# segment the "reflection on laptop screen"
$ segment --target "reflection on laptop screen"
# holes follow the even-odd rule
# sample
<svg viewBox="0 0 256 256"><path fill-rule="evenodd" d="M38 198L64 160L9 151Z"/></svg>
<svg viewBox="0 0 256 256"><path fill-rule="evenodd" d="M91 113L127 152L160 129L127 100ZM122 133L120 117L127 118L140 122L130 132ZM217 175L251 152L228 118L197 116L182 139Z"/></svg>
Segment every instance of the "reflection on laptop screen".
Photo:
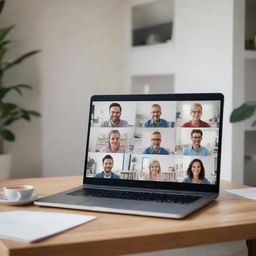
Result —
<svg viewBox="0 0 256 256"><path fill-rule="evenodd" d="M217 165L220 115L220 101L213 100L209 101L189 101L119 101L112 102L104 101L98 101L92 102L90 132L87 158L86 177L97 178L131 180L142 181L188 183L203 184L215 184L217 175Z"/></svg>

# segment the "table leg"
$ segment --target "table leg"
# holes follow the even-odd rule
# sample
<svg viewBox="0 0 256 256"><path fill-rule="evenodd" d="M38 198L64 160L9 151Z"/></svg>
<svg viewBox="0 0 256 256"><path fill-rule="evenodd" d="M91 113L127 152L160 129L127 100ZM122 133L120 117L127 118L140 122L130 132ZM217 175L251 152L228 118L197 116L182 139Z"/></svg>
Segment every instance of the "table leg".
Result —
<svg viewBox="0 0 256 256"><path fill-rule="evenodd" d="M246 240L246 242L248 250L248 256L256 256L256 240Z"/></svg>

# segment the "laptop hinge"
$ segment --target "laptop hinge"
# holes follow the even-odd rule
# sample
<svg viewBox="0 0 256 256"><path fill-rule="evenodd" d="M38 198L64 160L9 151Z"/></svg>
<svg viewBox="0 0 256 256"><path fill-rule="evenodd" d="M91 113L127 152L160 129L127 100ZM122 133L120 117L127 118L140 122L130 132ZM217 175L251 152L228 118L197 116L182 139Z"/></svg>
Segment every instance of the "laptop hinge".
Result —
<svg viewBox="0 0 256 256"><path fill-rule="evenodd" d="M103 185L85 184L83 186L84 188L97 189L103 190L104 189L108 190L123 191L142 192L151 192L158 193L177 194L190 194L199 195L216 195L219 193L211 192L204 192L194 191L176 190L155 189L155 187L153 190L150 188L129 187L121 186L116 186L110 185L112 186Z"/></svg>

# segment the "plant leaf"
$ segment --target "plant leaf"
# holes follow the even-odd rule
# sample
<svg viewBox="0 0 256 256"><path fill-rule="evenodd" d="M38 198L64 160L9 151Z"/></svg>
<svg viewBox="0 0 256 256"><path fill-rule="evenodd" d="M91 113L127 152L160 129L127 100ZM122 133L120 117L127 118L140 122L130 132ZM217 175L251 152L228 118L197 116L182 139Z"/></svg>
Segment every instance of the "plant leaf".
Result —
<svg viewBox="0 0 256 256"><path fill-rule="evenodd" d="M30 121L32 115L39 117L41 116L39 112L28 110L23 109L19 109L17 108L16 110L11 112L10 114L3 123L2 126L8 126L14 122L20 119L25 119L26 121Z"/></svg>
<svg viewBox="0 0 256 256"><path fill-rule="evenodd" d="M10 103L4 103L0 104L0 127L8 126L14 122L20 119L25 119L26 121L30 121L32 116L40 117L41 115L37 111L29 110L28 110L21 108L17 105Z"/></svg>
<svg viewBox="0 0 256 256"><path fill-rule="evenodd" d="M15 90L19 95L22 95L22 93L21 89L24 88L28 89L32 89L33 88L29 85L23 84L20 84L16 85L5 87L0 88L0 100L2 100L8 92L13 91L11 90Z"/></svg>
<svg viewBox="0 0 256 256"><path fill-rule="evenodd" d="M5 70L10 68L15 65L19 64L24 60L27 58L31 57L31 56L36 54L40 52L42 50L36 50L29 52L21 56L12 62L7 64L2 70L5 71Z"/></svg>
<svg viewBox="0 0 256 256"><path fill-rule="evenodd" d="M20 108L16 105L11 103L2 103L0 106L0 119L4 119L12 114L10 113L16 110Z"/></svg>
<svg viewBox="0 0 256 256"><path fill-rule="evenodd" d="M3 40L7 35L15 26L16 25L11 25L11 26L3 28L0 29L0 41L4 41Z"/></svg>
<svg viewBox="0 0 256 256"><path fill-rule="evenodd" d="M4 122L2 126L5 127L3 126L8 126L14 122L15 121L21 119L20 115L19 117L14 117L10 116L10 118L9 116L5 122Z"/></svg>
<svg viewBox="0 0 256 256"><path fill-rule="evenodd" d="M37 111L27 110L27 113L30 115L38 117L41 117L41 114L38 112Z"/></svg>
<svg viewBox="0 0 256 256"><path fill-rule="evenodd" d="M12 42L10 40L6 40L1 42L0 43L0 48L1 48L9 44L10 43Z"/></svg>
<svg viewBox="0 0 256 256"><path fill-rule="evenodd" d="M2 13L3 8L5 4L5 0L1 0L0 3L0 13Z"/></svg>
<svg viewBox="0 0 256 256"><path fill-rule="evenodd" d="M251 117L254 113L256 109L256 106L254 105L249 105L246 103L245 103L240 106L232 111L230 118L230 122L232 123L242 121L247 119Z"/></svg>
<svg viewBox="0 0 256 256"><path fill-rule="evenodd" d="M3 67L4 62L3 64L2 62L3 58L6 52L6 50L3 46L1 49L0 47L0 61L2 65L1 66ZM0 69L2 70L2 68Z"/></svg>
<svg viewBox="0 0 256 256"><path fill-rule="evenodd" d="M29 119L31 119L29 114L25 109L21 109L22 116L21 117L26 120L29 121L31 120Z"/></svg>
<svg viewBox="0 0 256 256"><path fill-rule="evenodd" d="M256 126L256 120L252 123L252 127Z"/></svg>
<svg viewBox="0 0 256 256"><path fill-rule="evenodd" d="M15 136L10 130L6 129L1 129L0 132L0 136L1 134L3 138L8 141L13 141L15 140Z"/></svg>

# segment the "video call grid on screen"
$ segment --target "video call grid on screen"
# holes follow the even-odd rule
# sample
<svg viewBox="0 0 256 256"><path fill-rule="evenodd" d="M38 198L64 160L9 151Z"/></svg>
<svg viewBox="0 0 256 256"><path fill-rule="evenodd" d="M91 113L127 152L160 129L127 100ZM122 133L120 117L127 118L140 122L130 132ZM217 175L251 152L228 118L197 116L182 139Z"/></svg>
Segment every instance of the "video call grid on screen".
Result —
<svg viewBox="0 0 256 256"><path fill-rule="evenodd" d="M92 102L88 148L86 173L86 177L93 178L102 178L143 181L187 183L194 183L193 178L196 167L200 178L198 183L203 184L216 184L217 172L217 166L220 113L220 101L209 100L205 101L200 100L194 101L164 101L96 101ZM192 127L192 121L200 119L199 127ZM111 126L111 123L117 123L117 126ZM112 105L115 107L110 108L112 103L118 103ZM156 127L153 121L157 123Z"/></svg>

